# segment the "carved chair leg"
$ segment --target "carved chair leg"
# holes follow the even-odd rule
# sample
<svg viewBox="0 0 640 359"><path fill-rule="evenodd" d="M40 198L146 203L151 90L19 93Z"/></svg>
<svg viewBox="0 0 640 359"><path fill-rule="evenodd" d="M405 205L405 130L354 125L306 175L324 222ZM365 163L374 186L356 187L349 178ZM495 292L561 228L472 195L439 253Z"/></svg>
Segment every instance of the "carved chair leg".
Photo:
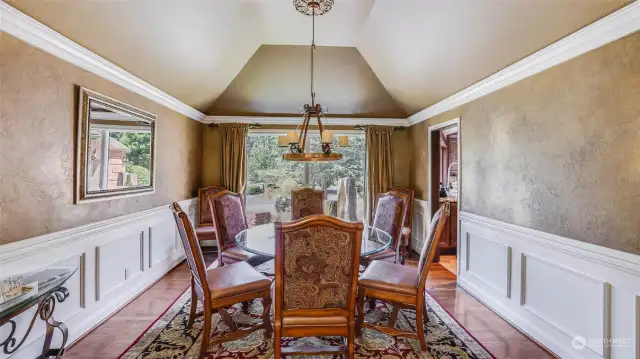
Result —
<svg viewBox="0 0 640 359"><path fill-rule="evenodd" d="M398 315L400 308L396 305L394 305L392 311L389 323L389 327L394 328L396 324Z"/></svg>
<svg viewBox="0 0 640 359"><path fill-rule="evenodd" d="M357 315L355 331L356 335L360 338L362 337L362 327L364 320L364 303L365 301L364 290L360 289L357 294L356 303Z"/></svg>
<svg viewBox="0 0 640 359"><path fill-rule="evenodd" d="M347 359L354 359L355 357L355 324L352 318L351 317L348 327L347 348Z"/></svg>
<svg viewBox="0 0 640 359"><path fill-rule="evenodd" d="M376 300L374 298L370 298L368 302L369 308L371 310L375 310L376 304Z"/></svg>
<svg viewBox="0 0 640 359"><path fill-rule="evenodd" d="M237 331L238 329L236 324L232 318L227 311L223 308L218 308L218 312L221 316L226 324L230 327L232 331Z"/></svg>
<svg viewBox="0 0 640 359"><path fill-rule="evenodd" d="M242 312L246 314L250 313L249 312L250 302L248 301L244 302L242 302Z"/></svg>
<svg viewBox="0 0 640 359"><path fill-rule="evenodd" d="M419 340L421 347L421 348L424 352L427 348L424 332L424 330L423 315L427 313L423 313L423 308L424 306L417 305L416 308L416 324L418 340Z"/></svg>
<svg viewBox="0 0 640 359"><path fill-rule="evenodd" d="M281 357L281 323L277 322L275 323L274 340L274 359L280 359Z"/></svg>
<svg viewBox="0 0 640 359"><path fill-rule="evenodd" d="M205 312L204 317L202 335L200 349L200 359L205 359L207 351L211 334L211 324L212 326L211 320L212 314L210 309L205 308Z"/></svg>
<svg viewBox="0 0 640 359"><path fill-rule="evenodd" d="M191 300L190 311L188 319L187 328L191 329L194 323L196 317L196 313L198 300L195 290L194 285L194 281L192 277L191 296Z"/></svg>
<svg viewBox="0 0 640 359"><path fill-rule="evenodd" d="M423 308L424 324L429 323L429 319L427 307L426 301L424 301L423 304L424 310Z"/></svg>
<svg viewBox="0 0 640 359"><path fill-rule="evenodd" d="M271 324L270 316L271 302L271 298L270 294L267 294L263 299L263 325L265 329L265 333L264 335L265 339L269 339L271 336L273 332L273 328Z"/></svg>

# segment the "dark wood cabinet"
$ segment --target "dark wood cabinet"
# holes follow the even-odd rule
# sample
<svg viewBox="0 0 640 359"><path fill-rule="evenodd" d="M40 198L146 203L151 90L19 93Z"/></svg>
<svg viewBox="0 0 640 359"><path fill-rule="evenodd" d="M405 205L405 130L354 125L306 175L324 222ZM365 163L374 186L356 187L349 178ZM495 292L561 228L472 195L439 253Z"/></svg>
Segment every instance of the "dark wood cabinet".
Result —
<svg viewBox="0 0 640 359"><path fill-rule="evenodd" d="M450 210L450 217L445 226L443 235L439 244L440 252L442 254L455 254L457 246L457 228L458 224L457 215L457 200L445 199L440 199L441 203L445 201L449 201L451 205Z"/></svg>

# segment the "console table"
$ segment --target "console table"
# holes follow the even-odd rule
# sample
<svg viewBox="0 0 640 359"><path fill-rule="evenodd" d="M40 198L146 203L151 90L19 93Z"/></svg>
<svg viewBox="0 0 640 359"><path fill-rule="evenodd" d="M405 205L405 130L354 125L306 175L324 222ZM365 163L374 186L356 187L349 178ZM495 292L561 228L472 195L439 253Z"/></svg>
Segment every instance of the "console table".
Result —
<svg viewBox="0 0 640 359"><path fill-rule="evenodd" d="M23 297L19 297L0 304L0 327L10 325L9 336L5 339L0 338L0 346L5 354L9 355L15 353L25 342L34 326L35 322L38 317L46 323L46 331L42 354L37 357L43 359L53 357L60 358L64 352L68 337L68 330L64 323L54 320L53 315L57 304L69 298L69 292L64 285L71 276L77 271L77 267L70 266L46 268L23 276L25 284L38 283L37 292L28 294ZM23 337L18 340L16 333L17 326L15 318L34 306L38 306ZM62 333L62 343L60 348L51 348L51 341L56 328Z"/></svg>

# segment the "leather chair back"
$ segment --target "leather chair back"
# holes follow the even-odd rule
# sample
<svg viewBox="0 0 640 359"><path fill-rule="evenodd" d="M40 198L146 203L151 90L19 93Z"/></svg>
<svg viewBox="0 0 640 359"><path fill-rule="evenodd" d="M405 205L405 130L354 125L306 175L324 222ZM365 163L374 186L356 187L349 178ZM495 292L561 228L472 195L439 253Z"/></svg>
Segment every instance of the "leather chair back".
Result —
<svg viewBox="0 0 640 359"><path fill-rule="evenodd" d="M209 186L204 188L200 188L198 191L198 227L209 226L213 226L212 210L210 206L210 198L217 193L226 190L222 187L218 186Z"/></svg>
<svg viewBox="0 0 640 359"><path fill-rule="evenodd" d="M311 188L302 188L298 190L291 191L291 198L292 206L291 219L295 220L316 214L324 214L323 210L323 206L325 198L325 194L324 191L317 191Z"/></svg>
<svg viewBox="0 0 640 359"><path fill-rule="evenodd" d="M426 283L426 279L432 263L437 252L438 245L443 235L445 226L450 216L450 202L444 202L432 218L422 250L418 264L418 269L420 274L419 285L422 291Z"/></svg>
<svg viewBox="0 0 640 359"><path fill-rule="evenodd" d="M209 295L210 292L206 278L206 266L202 252L192 226L191 220L176 201L171 206L176 223L184 249L186 258L192 277L195 290L199 298L203 298Z"/></svg>
<svg viewBox="0 0 640 359"><path fill-rule="evenodd" d="M224 190L217 193L210 198L211 205L213 212L214 225L217 233L218 247L220 251L235 245L235 236L242 231L248 228L247 220L244 210L242 198L240 194Z"/></svg>
<svg viewBox="0 0 640 359"><path fill-rule="evenodd" d="M401 240L403 223L405 222L407 203L410 200L408 194L394 190L379 194L376 201L376 208L372 222L372 226L389 234L393 239L393 243L392 245L394 249L397 247L397 243Z"/></svg>
<svg viewBox="0 0 640 359"><path fill-rule="evenodd" d="M401 187L395 187L388 190L406 194L408 196L408 200L405 203L405 208L406 214L404 224L405 227L412 229L412 222L414 202L415 195L415 191L407 188Z"/></svg>
<svg viewBox="0 0 640 359"><path fill-rule="evenodd" d="M354 314L363 225L362 223L346 222L336 218L323 215L313 215L297 221L275 224L276 241L275 272L275 317L279 318L296 313L308 316L344 316L351 319Z"/></svg>

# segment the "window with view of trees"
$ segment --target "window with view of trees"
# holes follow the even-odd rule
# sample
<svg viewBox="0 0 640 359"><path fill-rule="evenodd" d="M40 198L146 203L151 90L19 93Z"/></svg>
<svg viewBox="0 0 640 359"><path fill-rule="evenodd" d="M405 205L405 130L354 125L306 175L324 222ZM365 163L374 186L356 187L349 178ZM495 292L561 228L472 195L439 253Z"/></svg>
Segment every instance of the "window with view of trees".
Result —
<svg viewBox="0 0 640 359"><path fill-rule="evenodd" d="M349 134L349 147L337 148L337 139L333 150L344 155L342 160L326 162L296 162L283 160L281 155L289 149L276 146L278 134L250 134L247 143L247 169L246 210L248 220L250 225L290 220L291 191L303 187L310 187L324 190L326 196L325 213L352 221L364 220L365 175L365 137L360 134ZM308 148L312 151L320 151L320 139L318 135L308 136Z"/></svg>

